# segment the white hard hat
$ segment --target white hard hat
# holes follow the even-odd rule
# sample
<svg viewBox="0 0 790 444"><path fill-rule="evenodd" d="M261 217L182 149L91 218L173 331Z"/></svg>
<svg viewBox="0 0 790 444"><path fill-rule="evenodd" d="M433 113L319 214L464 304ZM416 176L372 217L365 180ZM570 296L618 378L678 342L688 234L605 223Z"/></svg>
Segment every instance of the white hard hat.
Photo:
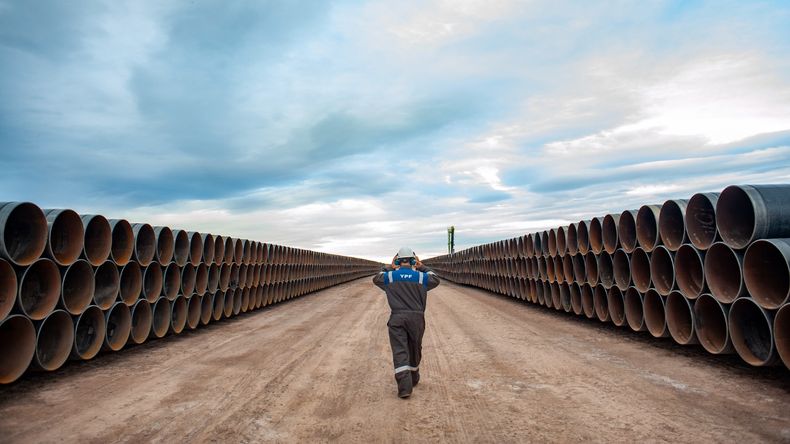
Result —
<svg viewBox="0 0 790 444"><path fill-rule="evenodd" d="M411 248L407 247L401 247L397 254L397 258L399 259L412 258L416 256L414 252Z"/></svg>

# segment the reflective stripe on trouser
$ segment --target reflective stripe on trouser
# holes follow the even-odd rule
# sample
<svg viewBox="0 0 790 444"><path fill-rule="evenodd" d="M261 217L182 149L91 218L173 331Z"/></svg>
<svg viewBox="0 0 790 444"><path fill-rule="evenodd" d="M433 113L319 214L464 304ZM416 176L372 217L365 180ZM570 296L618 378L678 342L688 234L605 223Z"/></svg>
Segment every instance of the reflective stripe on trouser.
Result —
<svg viewBox="0 0 790 444"><path fill-rule="evenodd" d="M417 371L421 360L422 341L425 329L424 315L422 313L410 312L405 313L400 312L391 314L388 324L389 337L392 350L394 367L396 374L408 371Z"/></svg>

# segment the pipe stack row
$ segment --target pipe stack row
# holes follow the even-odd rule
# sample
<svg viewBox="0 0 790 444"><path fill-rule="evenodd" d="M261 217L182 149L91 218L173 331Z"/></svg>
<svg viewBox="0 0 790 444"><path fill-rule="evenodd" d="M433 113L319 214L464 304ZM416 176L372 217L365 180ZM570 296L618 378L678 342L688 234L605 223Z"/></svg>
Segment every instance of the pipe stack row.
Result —
<svg viewBox="0 0 790 444"><path fill-rule="evenodd" d="M459 283L478 287L576 315L611 323L639 332L645 331L657 338L670 337L680 344L699 344L711 354L736 353L746 362L754 366L775 365L781 361L790 369L790 185L733 186L726 187L721 193L698 193L687 199L672 199L660 204L648 205L514 238L474 247L452 254L424 260L441 277Z"/></svg>
<svg viewBox="0 0 790 444"><path fill-rule="evenodd" d="M348 281L375 273L381 265L370 261L242 239L107 218L100 215L81 215L70 209L43 210L29 202L0 203L0 384L8 384L19 378L27 369L49 371L57 370L69 360L90 360L102 350L116 352L127 346L176 334Z"/></svg>

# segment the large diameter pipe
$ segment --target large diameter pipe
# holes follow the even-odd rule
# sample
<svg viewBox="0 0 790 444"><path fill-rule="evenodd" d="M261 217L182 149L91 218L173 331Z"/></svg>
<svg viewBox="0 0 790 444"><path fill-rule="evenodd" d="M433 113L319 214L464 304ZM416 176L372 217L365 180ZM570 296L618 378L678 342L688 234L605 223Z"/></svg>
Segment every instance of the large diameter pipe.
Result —
<svg viewBox="0 0 790 444"><path fill-rule="evenodd" d="M706 293L699 296L694 303L694 314L696 322L696 332L699 342L709 353L716 354L722 354L731 353L733 349L728 326L728 315L729 307L720 303L711 295Z"/></svg>
<svg viewBox="0 0 790 444"><path fill-rule="evenodd" d="M620 215L609 214L604 217L602 224L602 238L603 248L607 253L612 254L617 250L620 244L619 240L618 231Z"/></svg>
<svg viewBox="0 0 790 444"><path fill-rule="evenodd" d="M621 290L616 287L611 287L607 293L607 305L609 313L609 317L614 324L618 326L622 326L626 324L624 296Z"/></svg>
<svg viewBox="0 0 790 444"><path fill-rule="evenodd" d="M234 315L235 290L229 289L224 292L224 304L223 313L225 318L228 318ZM239 305L240 303L240 297L239 299Z"/></svg>
<svg viewBox="0 0 790 444"><path fill-rule="evenodd" d="M195 288L196 280L196 269L191 263L187 263L181 270L181 291L183 295L189 295L193 294Z"/></svg>
<svg viewBox="0 0 790 444"><path fill-rule="evenodd" d="M186 326L188 311L188 306L186 298L182 295L179 295L172 303L170 323L170 331L175 334L180 334Z"/></svg>
<svg viewBox="0 0 790 444"><path fill-rule="evenodd" d="M92 266L99 266L110 257L112 246L112 229L110 223L104 216L98 215L82 215L81 220L84 230L84 236L83 249L81 254Z"/></svg>
<svg viewBox="0 0 790 444"><path fill-rule="evenodd" d="M596 316L595 311L594 296L594 292L592 287L588 284L584 284L581 288L581 297L582 307L584 314L587 318L592 319Z"/></svg>
<svg viewBox="0 0 790 444"><path fill-rule="evenodd" d="M718 232L725 243L735 249L744 249L752 242L758 239L790 237L790 185L735 185L725 188L720 195L716 205L716 220Z"/></svg>
<svg viewBox="0 0 790 444"><path fill-rule="evenodd" d="M17 302L17 306L21 313L33 320L43 320L52 312L58 303L61 290L60 272L56 264L51 259L41 258L28 267L17 271L23 273L18 277L19 287Z"/></svg>
<svg viewBox="0 0 790 444"><path fill-rule="evenodd" d="M47 256L61 266L68 266L75 262L79 257L83 249L84 241L84 229L79 215L72 210L66 209L45 209L44 213L47 220L48 234L45 252Z"/></svg>
<svg viewBox="0 0 790 444"><path fill-rule="evenodd" d="M548 230L548 252L550 257L556 256L557 252L557 242L556 229Z"/></svg>
<svg viewBox="0 0 790 444"><path fill-rule="evenodd" d="M567 248L566 227L558 227L556 233L557 255L562 256L567 253Z"/></svg>
<svg viewBox="0 0 790 444"><path fill-rule="evenodd" d="M573 282L570 286L570 295L571 307L574 314L579 315L583 314L582 297L582 291L581 287L577 282Z"/></svg>
<svg viewBox="0 0 790 444"><path fill-rule="evenodd" d="M743 272L745 284L754 301L764 308L769 309L778 309L790 300L790 239L765 239L756 241L747 249L743 262Z"/></svg>
<svg viewBox="0 0 790 444"><path fill-rule="evenodd" d="M132 227L135 239L135 245L132 258L142 266L147 266L153 262L156 252L156 236L153 227L148 224L134 224Z"/></svg>
<svg viewBox="0 0 790 444"><path fill-rule="evenodd" d="M174 256L175 242L174 236L172 231L169 227L163 226L153 227L156 238L155 260L161 265L165 266L171 262Z"/></svg>
<svg viewBox="0 0 790 444"><path fill-rule="evenodd" d="M610 319L608 303L608 299L607 290L600 284L595 286L593 293L593 301L596 317L602 322L608 322Z"/></svg>
<svg viewBox="0 0 790 444"><path fill-rule="evenodd" d="M135 305L140 297L143 289L143 273L138 263L131 261L120 269L120 285L119 292L120 300L127 304L129 306Z"/></svg>
<svg viewBox="0 0 790 444"><path fill-rule="evenodd" d="M592 218L588 227L588 237L591 251L596 254L600 254L604 247L603 243L602 224L602 218L596 217Z"/></svg>
<svg viewBox="0 0 790 444"><path fill-rule="evenodd" d="M27 266L32 264L44 253L47 243L48 226L46 217L40 208L34 204L27 202L6 202L0 204L0 257L5 259L17 266Z"/></svg>
<svg viewBox="0 0 790 444"><path fill-rule="evenodd" d="M237 238L233 239L233 246L234 244L233 250L234 254L233 255L233 259L236 264L241 264L243 260L243 253L244 253L243 249L244 245L242 239Z"/></svg>
<svg viewBox="0 0 790 444"><path fill-rule="evenodd" d="M666 320L665 300L659 293L652 289L644 293L643 302L643 306L644 318L647 328L651 335L657 338L668 337L669 333Z"/></svg>
<svg viewBox="0 0 790 444"><path fill-rule="evenodd" d="M200 323L201 319L201 315L203 302L202 303L203 295L194 294L188 299L187 318L187 326L191 329L196 329Z"/></svg>
<svg viewBox="0 0 790 444"><path fill-rule="evenodd" d="M231 237L225 237L224 254L224 260L223 258L225 264L230 264L233 262L235 253L235 240Z"/></svg>
<svg viewBox="0 0 790 444"><path fill-rule="evenodd" d="M563 283L559 285L560 300L562 309L567 313L570 313L572 309L570 287L568 283Z"/></svg>
<svg viewBox="0 0 790 444"><path fill-rule="evenodd" d="M61 270L62 279L61 283L62 287L60 297L60 304L69 314L78 315L81 313L89 306L93 299L95 290L95 283L93 269L87 260L82 259L76 261L71 265Z"/></svg>
<svg viewBox="0 0 790 444"><path fill-rule="evenodd" d="M582 254L586 254L590 250L589 233L589 227L590 221L580 221L576 227L576 231L578 247L578 252Z"/></svg>
<svg viewBox="0 0 790 444"><path fill-rule="evenodd" d="M173 301L178 296L181 285L181 270L175 262L171 262L165 269L163 273L163 278L162 295L166 297L168 300Z"/></svg>
<svg viewBox="0 0 790 444"><path fill-rule="evenodd" d="M212 263L208 270L207 291L213 293L219 288L220 274L220 266L216 263Z"/></svg>
<svg viewBox="0 0 790 444"><path fill-rule="evenodd" d="M645 251L650 252L661 243L659 228L658 230L661 206L659 205L644 205L639 210L637 214L636 224L637 238L639 244Z"/></svg>
<svg viewBox="0 0 790 444"><path fill-rule="evenodd" d="M695 299L705 292L707 287L704 275L704 262L705 252L697 249L692 244L685 244L678 249L675 255L675 275L678 288L687 299Z"/></svg>
<svg viewBox="0 0 790 444"><path fill-rule="evenodd" d="M190 251L190 235L184 230L173 230L174 242L174 255L173 259L178 266L184 266L189 261Z"/></svg>
<svg viewBox="0 0 790 444"><path fill-rule="evenodd" d="M12 265L4 259L0 259L0 320L5 319L12 311L17 298L18 284L16 274Z"/></svg>
<svg viewBox="0 0 790 444"><path fill-rule="evenodd" d="M723 303L728 304L747 294L742 272L743 256L724 243L722 242L717 242L708 249L705 256L704 269L705 279L712 295L719 301Z"/></svg>
<svg viewBox="0 0 790 444"><path fill-rule="evenodd" d="M664 245L671 251L676 251L682 245L688 241L687 232L685 224L685 215L687 211L688 200L668 200L662 205L659 216L659 231L660 237Z"/></svg>
<svg viewBox="0 0 790 444"><path fill-rule="evenodd" d="M607 289L614 286L614 272L612 258L609 253L604 251L597 258L597 263L598 277L601 284Z"/></svg>
<svg viewBox="0 0 790 444"><path fill-rule="evenodd" d="M33 359L33 365L35 368L47 371L54 371L61 367L67 360L71 351L74 340L74 331L71 317L65 310L55 310L43 320L36 323L36 342L35 353Z"/></svg>
<svg viewBox="0 0 790 444"><path fill-rule="evenodd" d="M78 316L74 316L74 340L72 347L71 356L76 359L89 360L96 356L101 349L104 340L106 327L104 314L98 306L91 305Z"/></svg>
<svg viewBox="0 0 790 444"><path fill-rule="evenodd" d="M8 384L17 380L27 369L35 353L36 347L36 330L30 319L22 315L12 315L0 320L0 384Z"/></svg>
<svg viewBox="0 0 790 444"><path fill-rule="evenodd" d="M633 284L640 292L645 293L651 286L652 279L651 272L651 260L649 255L643 248L639 247L632 252L630 263L630 268ZM618 285L621 290L624 290L623 286Z"/></svg>
<svg viewBox="0 0 790 444"><path fill-rule="evenodd" d="M613 272L616 285L622 290L626 290L630 285L632 279L630 265L630 259L627 253L622 249L618 249L615 253L612 259L613 265Z"/></svg>
<svg viewBox="0 0 790 444"><path fill-rule="evenodd" d="M112 235L110 259L119 266L125 266L132 258L135 246L134 232L130 223L123 219L112 219L109 221Z"/></svg>
<svg viewBox="0 0 790 444"><path fill-rule="evenodd" d="M627 253L632 253L638 244L636 226L636 219L638 214L638 210L626 210L621 213L618 221L617 232L619 241L623 250Z"/></svg>
<svg viewBox="0 0 790 444"><path fill-rule="evenodd" d="M666 313L666 322L671 336L678 344L685 345L698 343L696 335L696 322L692 303L687 299L678 291L673 291L667 296L665 309Z"/></svg>
<svg viewBox="0 0 790 444"><path fill-rule="evenodd" d="M131 329L129 338L129 342L136 344L143 344L149 336L153 322L153 311L150 304L147 300L141 299L134 304L131 309Z"/></svg>
<svg viewBox="0 0 790 444"><path fill-rule="evenodd" d="M153 320L151 330L151 336L155 338L161 338L165 336L170 328L171 310L171 302L165 297L159 297L153 305Z"/></svg>
<svg viewBox="0 0 790 444"><path fill-rule="evenodd" d="M225 303L225 291L219 290L214 293L213 302L213 309L212 318L214 321L218 321L222 319L224 313Z"/></svg>
<svg viewBox="0 0 790 444"><path fill-rule="evenodd" d="M752 298L744 297L738 299L731 305L728 318L732 343L739 356L746 362L754 366L764 366L776 364L777 355L775 347L773 332L773 325L774 317L773 313L762 308Z"/></svg>
<svg viewBox="0 0 790 444"><path fill-rule="evenodd" d="M774 330L775 346L780 357L785 366L790 370L790 304L786 304L776 312L774 323Z"/></svg>
<svg viewBox="0 0 790 444"><path fill-rule="evenodd" d="M220 265L224 262L225 252L225 239L220 235L216 235L214 238L214 263Z"/></svg>
<svg viewBox="0 0 790 444"><path fill-rule="evenodd" d="M568 227L566 231L566 241L568 252L571 256L577 254L578 250L578 235L577 230L578 224L571 223Z"/></svg>
<svg viewBox="0 0 790 444"><path fill-rule="evenodd" d="M586 272L586 281L592 285L598 284L599 280L598 261L598 257L592 252L588 252L585 256L584 260Z"/></svg>
<svg viewBox="0 0 790 444"><path fill-rule="evenodd" d="M203 260L203 255L204 247L203 238L199 232L187 232L190 239L189 262L195 267L199 265Z"/></svg>
<svg viewBox="0 0 790 444"><path fill-rule="evenodd" d="M120 276L116 265L112 261L107 261L96 269L94 273L95 287L93 302L103 310L109 309L117 299L120 291Z"/></svg>
<svg viewBox="0 0 790 444"><path fill-rule="evenodd" d="M203 246L203 259L207 266L209 266L215 262L216 249L216 245L215 240L213 235L208 233L203 233L200 235Z"/></svg>
<svg viewBox="0 0 790 444"><path fill-rule="evenodd" d="M161 294L163 286L163 272L161 266L158 264L151 264L146 267L143 273L143 283L142 296L150 303L155 303Z"/></svg>
<svg viewBox="0 0 790 444"><path fill-rule="evenodd" d="M132 322L130 308L122 302L116 302L105 314L106 324L104 345L108 350L115 351L121 350L128 341L131 331Z"/></svg>
<svg viewBox="0 0 790 444"><path fill-rule="evenodd" d="M670 294L675 287L675 277L674 254L669 249L664 246L657 246L651 254L650 259L650 272L652 281L655 288L662 296L666 296Z"/></svg>
<svg viewBox="0 0 790 444"><path fill-rule="evenodd" d="M716 216L715 209L718 201L719 193L697 193L691 197L687 204L685 218L686 231L690 242L697 248L701 250L706 250L719 239L718 232L716 225Z"/></svg>
<svg viewBox="0 0 790 444"><path fill-rule="evenodd" d="M205 263L201 262L195 270L195 281L194 292L200 295L204 294L208 290L208 285L209 273L208 268Z"/></svg>
<svg viewBox="0 0 790 444"><path fill-rule="evenodd" d="M211 321L213 316L214 302L214 293L205 293L201 299L201 306L200 323L203 325L208 325Z"/></svg>

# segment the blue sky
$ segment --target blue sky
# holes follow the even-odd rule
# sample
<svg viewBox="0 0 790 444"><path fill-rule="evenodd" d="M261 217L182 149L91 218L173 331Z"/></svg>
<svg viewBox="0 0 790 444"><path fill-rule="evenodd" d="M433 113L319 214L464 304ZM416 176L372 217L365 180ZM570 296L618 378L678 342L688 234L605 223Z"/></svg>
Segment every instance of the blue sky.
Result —
<svg viewBox="0 0 790 444"><path fill-rule="evenodd" d="M456 225L459 248L703 191L716 191L731 183L790 182L790 6L787 2L430 0L426 1L306 1L77 2L0 1L0 200L30 200L44 207L59 207L376 259L387 259L403 244L425 257L443 253L446 247L446 226Z"/></svg>

